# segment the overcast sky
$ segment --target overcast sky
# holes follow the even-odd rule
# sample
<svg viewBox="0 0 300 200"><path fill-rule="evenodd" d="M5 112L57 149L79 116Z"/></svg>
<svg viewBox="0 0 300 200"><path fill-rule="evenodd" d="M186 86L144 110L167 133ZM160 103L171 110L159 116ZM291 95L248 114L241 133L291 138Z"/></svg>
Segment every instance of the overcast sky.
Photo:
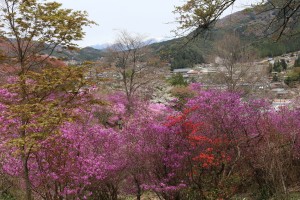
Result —
<svg viewBox="0 0 300 200"><path fill-rule="evenodd" d="M74 1L68 0L55 0L62 3L64 8L70 8L76 10L86 10L89 14L89 18L99 24L99 26L94 26L90 28L85 28L86 35L84 39L78 43L82 47L91 45L107 43L108 42L113 42L117 36L119 30L125 30L131 33L136 33L144 35L145 37L161 39L164 38L171 38L175 35L170 32L176 28L175 19L175 15L171 12L174 10L174 6L180 5L185 1L181 0L78 0ZM227 10L226 14L240 10L257 0L238 0L234 7Z"/></svg>

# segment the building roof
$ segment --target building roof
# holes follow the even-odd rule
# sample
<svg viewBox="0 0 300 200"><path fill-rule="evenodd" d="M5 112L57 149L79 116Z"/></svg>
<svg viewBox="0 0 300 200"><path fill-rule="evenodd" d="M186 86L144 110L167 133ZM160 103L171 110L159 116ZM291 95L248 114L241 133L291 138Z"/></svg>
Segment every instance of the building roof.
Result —
<svg viewBox="0 0 300 200"><path fill-rule="evenodd" d="M199 72L194 70L190 70L186 73L189 74L198 74Z"/></svg>
<svg viewBox="0 0 300 200"><path fill-rule="evenodd" d="M176 73L186 73L190 71L192 69L190 68L182 68L178 69L174 69L173 72Z"/></svg>

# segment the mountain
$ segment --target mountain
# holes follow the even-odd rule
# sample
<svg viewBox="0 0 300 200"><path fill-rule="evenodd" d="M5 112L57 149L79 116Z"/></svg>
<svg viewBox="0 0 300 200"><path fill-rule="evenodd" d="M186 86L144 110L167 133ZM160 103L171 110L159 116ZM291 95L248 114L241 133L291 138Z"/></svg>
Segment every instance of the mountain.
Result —
<svg viewBox="0 0 300 200"><path fill-rule="evenodd" d="M159 43L167 40L167 38L146 38L144 41L144 42L146 45L150 45L155 43ZM89 47L99 50L104 50L108 48L114 44L110 43L103 43L101 44L97 44L89 46Z"/></svg>
<svg viewBox="0 0 300 200"><path fill-rule="evenodd" d="M55 51L51 52L51 49L43 51L41 54L45 54L44 55L52 53L51 55L59 59L59 60L66 61L74 60L80 63L80 62L89 61L96 61L100 59L104 56L104 51L92 48L93 47L77 48L65 48L61 46L57 46L54 50ZM0 38L0 53L1 51L5 52L9 52L10 44L5 40ZM13 41L13 38L9 40Z"/></svg>
<svg viewBox="0 0 300 200"><path fill-rule="evenodd" d="M162 38L148 38L144 41L146 45L147 44L149 45L153 44L163 42L168 40L168 38L164 37L160 37Z"/></svg>
<svg viewBox="0 0 300 200"><path fill-rule="evenodd" d="M270 35L270 30L266 30L277 11L271 10L264 12L259 11L259 13L253 9L245 9L245 10L235 13L224 18L219 21L216 25L215 29L216 35L219 35L219 37L227 33L235 33L239 35L241 39L246 45L250 45L255 48L261 57L271 57L281 55L286 53L300 50L300 34L296 34L290 37L282 36L280 40L276 41L277 37L267 37L266 35ZM300 26L299 22L294 24L294 28L300 30Z"/></svg>
<svg viewBox="0 0 300 200"><path fill-rule="evenodd" d="M102 44L98 44L90 46L92 48L99 50L104 50L111 46L113 44L109 43L104 43Z"/></svg>
<svg viewBox="0 0 300 200"><path fill-rule="evenodd" d="M293 37L282 37L279 41L275 42L271 37L262 37L266 34L265 29L272 18L276 13L273 11L264 12L259 14L253 9L247 9L237 12L223 18L218 21L213 29L208 32L204 37L199 37L191 41L187 45L187 37L178 38L173 40L165 41L151 45L152 48L156 51L164 58L170 61L173 68L182 68L188 65L199 63L196 55L204 58L203 62L216 55L215 45L216 47L218 40L220 40L227 34L235 34L239 36L243 44L247 46L251 46L257 53L261 57L271 57L281 55L286 53L300 50L300 34L298 34ZM195 55L187 59L187 52L191 52ZM300 29L300 25L297 25Z"/></svg>
<svg viewBox="0 0 300 200"><path fill-rule="evenodd" d="M98 60L102 57L103 57L104 52L100 50L92 48L93 47L88 47L77 49L73 49L71 50L63 48L57 47L52 55L62 60L66 60L64 61L70 60L74 60L78 62L90 61L94 61Z"/></svg>

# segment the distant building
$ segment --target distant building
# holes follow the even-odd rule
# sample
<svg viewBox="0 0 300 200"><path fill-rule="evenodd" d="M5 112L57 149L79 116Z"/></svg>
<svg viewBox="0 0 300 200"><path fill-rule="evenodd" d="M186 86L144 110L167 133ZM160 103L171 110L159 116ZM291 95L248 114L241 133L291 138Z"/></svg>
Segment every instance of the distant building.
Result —
<svg viewBox="0 0 300 200"><path fill-rule="evenodd" d="M205 68L201 69L201 73L208 74L217 73L217 69L212 67L208 68Z"/></svg>
<svg viewBox="0 0 300 200"><path fill-rule="evenodd" d="M66 64L70 66L71 64L71 66L74 65L78 65L79 63L79 62L73 59L71 60L69 60L65 61Z"/></svg>
<svg viewBox="0 0 300 200"><path fill-rule="evenodd" d="M186 74L193 69L189 68L181 68L179 69L175 69L174 68L173 73L177 73Z"/></svg>
<svg viewBox="0 0 300 200"><path fill-rule="evenodd" d="M286 89L282 88L275 88L270 90L275 94L277 98L286 98L289 93Z"/></svg>
<svg viewBox="0 0 300 200"><path fill-rule="evenodd" d="M198 75L200 73L198 71L194 70L189 70L187 73L187 74L192 75Z"/></svg>
<svg viewBox="0 0 300 200"><path fill-rule="evenodd" d="M273 103L272 101L272 106L275 110L279 110L281 108L289 106L291 104L291 100L289 99L274 99Z"/></svg>

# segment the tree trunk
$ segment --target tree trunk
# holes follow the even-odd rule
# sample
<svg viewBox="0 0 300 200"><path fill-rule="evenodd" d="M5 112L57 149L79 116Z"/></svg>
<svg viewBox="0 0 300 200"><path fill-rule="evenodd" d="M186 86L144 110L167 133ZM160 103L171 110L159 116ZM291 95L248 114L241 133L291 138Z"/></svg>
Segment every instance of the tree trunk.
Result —
<svg viewBox="0 0 300 200"><path fill-rule="evenodd" d="M25 152L27 151L26 147L26 143L24 140L24 143L21 149L22 153L21 154L22 163L23 167L23 177L25 184L25 188L26 194L25 199L28 200L32 200L32 192L30 180L29 175L28 160L30 152ZM25 64L23 56L21 52L22 52L20 45L19 43L19 61L21 65L21 70L18 76L19 76L20 80L19 87L20 85L21 91L22 103L27 103L27 98L26 83L26 79L22 76L26 74L25 69L26 64ZM23 126L27 125L28 121L27 117L24 115L21 116L21 120L22 126ZM26 129L24 130L20 130L20 135L25 141L26 135Z"/></svg>
<svg viewBox="0 0 300 200"><path fill-rule="evenodd" d="M32 196L32 192L30 180L29 175L28 162L26 161L28 161L27 157L24 152L22 156L23 172L23 177L25 184L26 194L26 198L24 199L28 200L32 200L33 199Z"/></svg>
<svg viewBox="0 0 300 200"><path fill-rule="evenodd" d="M142 192L140 185L140 183L138 179L139 178L134 177L134 181L136 186L137 191L136 195L137 199L136 197L137 200L141 200Z"/></svg>

